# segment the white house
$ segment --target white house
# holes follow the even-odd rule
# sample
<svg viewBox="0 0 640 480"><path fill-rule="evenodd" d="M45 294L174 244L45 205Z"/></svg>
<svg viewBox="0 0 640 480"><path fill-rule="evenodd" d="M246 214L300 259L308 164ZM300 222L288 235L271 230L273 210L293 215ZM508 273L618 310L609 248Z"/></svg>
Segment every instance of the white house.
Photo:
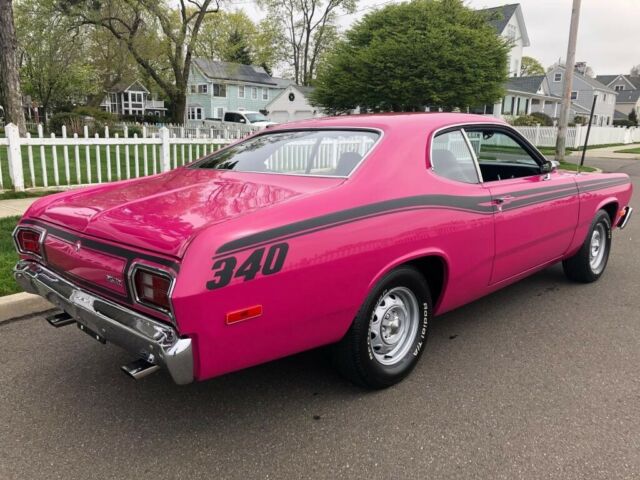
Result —
<svg viewBox="0 0 640 480"><path fill-rule="evenodd" d="M295 85L290 85L279 93L266 107L267 112L270 119L275 122L282 123L298 120L318 117L323 115L321 110L313 106L309 102L308 95L313 91L313 87L307 87Z"/></svg>
<svg viewBox="0 0 640 480"><path fill-rule="evenodd" d="M640 118L640 76L636 76L619 74L620 75L599 75L595 79L608 87L614 89L617 94L615 109L615 119L626 120L633 109L635 110L637 118Z"/></svg>
<svg viewBox="0 0 640 480"><path fill-rule="evenodd" d="M136 80L132 83L126 82L121 82L113 86L107 93L100 106L104 110L108 112L120 115L124 115L141 116L146 115L165 116L167 109L165 108L164 101L153 99L151 93L140 81Z"/></svg>

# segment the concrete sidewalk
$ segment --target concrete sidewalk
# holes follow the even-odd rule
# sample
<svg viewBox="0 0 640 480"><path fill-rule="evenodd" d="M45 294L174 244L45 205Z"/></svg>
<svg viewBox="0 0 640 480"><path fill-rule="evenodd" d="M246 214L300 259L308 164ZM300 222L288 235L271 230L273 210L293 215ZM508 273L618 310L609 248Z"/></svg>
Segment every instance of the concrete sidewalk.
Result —
<svg viewBox="0 0 640 480"><path fill-rule="evenodd" d="M6 200L0 200L0 218L9 217L19 215L23 215L30 205L41 197L35 198L12 199Z"/></svg>
<svg viewBox="0 0 640 480"><path fill-rule="evenodd" d="M640 160L640 154L616 153L617 151L638 148L640 148L640 144L630 144L628 145L622 145L610 147L597 148L593 149L588 149L586 156L591 157L617 159L631 159ZM570 156L581 156L582 151L573 151Z"/></svg>

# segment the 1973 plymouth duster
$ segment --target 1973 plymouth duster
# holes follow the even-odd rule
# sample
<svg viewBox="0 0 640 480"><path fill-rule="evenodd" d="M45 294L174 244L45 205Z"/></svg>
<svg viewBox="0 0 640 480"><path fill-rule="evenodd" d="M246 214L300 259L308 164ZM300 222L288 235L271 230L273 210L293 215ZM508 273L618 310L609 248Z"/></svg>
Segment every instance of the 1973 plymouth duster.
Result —
<svg viewBox="0 0 640 480"><path fill-rule="evenodd" d="M630 178L622 174L573 174L559 171L522 137L504 122L480 116L442 113L349 116L311 120L270 128L213 153L185 167L151 177L106 184L45 197L33 204L13 233L21 259L15 268L15 278L26 291L42 295L64 311L48 319L55 326L74 324L103 343L109 341L128 350L137 360L122 368L136 378L164 367L178 384L202 380L330 343L337 367L352 381L369 388L383 388L398 382L414 368L425 346L432 316L447 312L560 261L569 279L592 283L603 274L610 253L612 229L624 227L632 214Z"/></svg>

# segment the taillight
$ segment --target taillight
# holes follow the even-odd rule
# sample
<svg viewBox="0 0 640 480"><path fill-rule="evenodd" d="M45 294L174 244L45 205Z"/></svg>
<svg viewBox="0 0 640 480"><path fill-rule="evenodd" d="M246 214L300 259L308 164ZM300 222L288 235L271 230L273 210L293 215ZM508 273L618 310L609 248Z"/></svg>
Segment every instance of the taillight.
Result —
<svg viewBox="0 0 640 480"><path fill-rule="evenodd" d="M169 295L172 282L172 278L167 274L140 267L137 267L133 276L133 281L136 299L139 303L169 311L171 308Z"/></svg>
<svg viewBox="0 0 640 480"><path fill-rule="evenodd" d="M31 229L19 228L15 237L19 252L25 254L31 254L40 257L42 256L41 245L40 240L41 236L41 232Z"/></svg>

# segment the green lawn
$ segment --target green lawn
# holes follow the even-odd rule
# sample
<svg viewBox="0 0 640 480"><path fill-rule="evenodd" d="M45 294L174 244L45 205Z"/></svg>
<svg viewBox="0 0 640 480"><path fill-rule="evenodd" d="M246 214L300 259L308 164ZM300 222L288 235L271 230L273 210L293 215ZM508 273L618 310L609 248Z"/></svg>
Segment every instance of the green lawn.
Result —
<svg viewBox="0 0 640 480"><path fill-rule="evenodd" d="M18 259L11 235L20 217L20 216L0 218L0 296L12 294L21 291L14 279L13 280L12 270Z"/></svg>
<svg viewBox="0 0 640 480"><path fill-rule="evenodd" d="M634 148L619 150L615 151L615 153L621 153L636 154L640 154L640 147L636 148Z"/></svg>
<svg viewBox="0 0 640 480"><path fill-rule="evenodd" d="M561 162L559 166L559 170L577 171L577 170L579 166L580 165L572 163L568 162ZM580 168L581 173L582 172L592 172L597 171L594 167L584 166Z"/></svg>
<svg viewBox="0 0 640 480"><path fill-rule="evenodd" d="M80 174L80 182L78 182L76 158L75 157L76 147L71 146L67 148L69 161L69 179L65 170L64 153L65 147L61 146L54 147L58 159L54 159L54 148L46 145L43 150L38 146L31 147L33 162L33 181L30 167L29 156L29 147L23 146L21 150L25 184L25 188L40 187L45 186L42 164L44 159L46 171L47 184L50 188L56 186L53 160L57 160L58 175L59 185L71 185L93 183L98 183L98 151L100 158L100 170L102 182L106 182L108 177L107 152L110 156L111 174L111 180L117 180L117 150L115 145L109 146L88 146L89 169L87 166L87 147L83 146L78 147ZM147 174L154 174L153 150L156 152L155 172L160 172L160 145L129 145L128 150L128 168L127 164L127 150L124 145L119 147L121 179L132 178L145 175L144 151L147 151ZM179 166L205 154L205 145L192 145L190 150L189 145L177 145L171 148L172 167L176 159ZM10 189L12 185L9 175L7 152L7 147L0 147L0 168L2 172L2 188ZM138 153L138 163L136 175L136 149ZM210 145L206 145L208 153Z"/></svg>

